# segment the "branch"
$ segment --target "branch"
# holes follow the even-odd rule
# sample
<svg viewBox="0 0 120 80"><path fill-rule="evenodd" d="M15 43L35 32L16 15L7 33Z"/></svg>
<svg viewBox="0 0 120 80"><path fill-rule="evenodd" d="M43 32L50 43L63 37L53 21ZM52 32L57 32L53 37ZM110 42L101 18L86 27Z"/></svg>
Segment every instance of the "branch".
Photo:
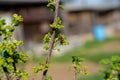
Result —
<svg viewBox="0 0 120 80"><path fill-rule="evenodd" d="M52 33L51 39L50 46L48 54L46 61L46 64L49 64L50 62L51 57L53 49L54 49L54 41L55 37L56 29L54 29L53 28ZM61 0L55 0L55 4L56 2L55 7L55 15L53 24L56 23L56 20L58 16L59 2ZM49 70L45 70L44 72L43 70L43 75L42 80L46 80L46 75L48 71Z"/></svg>

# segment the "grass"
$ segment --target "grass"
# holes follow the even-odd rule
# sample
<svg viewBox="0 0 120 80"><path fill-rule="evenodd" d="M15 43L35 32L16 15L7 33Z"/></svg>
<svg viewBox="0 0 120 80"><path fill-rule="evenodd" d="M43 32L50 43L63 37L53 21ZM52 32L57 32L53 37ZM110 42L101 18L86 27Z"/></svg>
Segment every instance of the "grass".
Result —
<svg viewBox="0 0 120 80"><path fill-rule="evenodd" d="M89 49L103 46L104 45L111 42L118 42L116 41L120 42L120 37L115 37L111 38L107 38L105 41L100 42L102 41L91 40L93 41L88 41L82 46L86 49Z"/></svg>
<svg viewBox="0 0 120 80"><path fill-rule="evenodd" d="M111 51L107 52L101 51L99 50L95 52L97 53L93 53L90 51L97 48L98 49L102 47L107 44L111 43L112 42L120 42L120 37L116 37L114 38L109 38L102 42L97 41L93 40L95 41L89 41L84 44L83 47L78 47L72 50L67 52L60 56L53 56L51 60L52 63L59 63L57 62L62 63L71 62L71 57L74 56L78 56L84 58L85 58L85 60L97 63L101 60L105 58L110 58L112 56L116 55L120 56L120 51L113 51L115 52ZM41 56L43 57L35 57L33 58L35 62L44 62L45 58L45 56Z"/></svg>
<svg viewBox="0 0 120 80"><path fill-rule="evenodd" d="M97 63L101 60L106 58L110 58L112 56L116 56L114 55L120 56L120 52L113 52L109 53L100 53L92 55L90 54L82 54L76 55L83 58L85 58L86 61L90 61L96 63ZM53 63L58 63L56 62L62 63L71 62L71 57L75 55L63 55L65 56L57 57L53 57L52 60Z"/></svg>
<svg viewBox="0 0 120 80"><path fill-rule="evenodd" d="M82 77L77 80L103 80L103 76L105 75L98 73L100 74L97 74L89 76Z"/></svg>

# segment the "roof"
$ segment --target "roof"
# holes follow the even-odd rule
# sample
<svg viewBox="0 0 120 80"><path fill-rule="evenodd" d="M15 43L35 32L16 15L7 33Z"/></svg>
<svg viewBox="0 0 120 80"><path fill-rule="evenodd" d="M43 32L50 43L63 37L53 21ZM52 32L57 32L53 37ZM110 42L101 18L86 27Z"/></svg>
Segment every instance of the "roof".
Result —
<svg viewBox="0 0 120 80"><path fill-rule="evenodd" d="M3 7L11 5L9 6L20 6L25 5L23 6L27 5L25 6L30 5L44 5L45 2L45 4L49 1L47 0L0 0L0 6L5 6ZM64 0L61 0L61 2L64 2Z"/></svg>
<svg viewBox="0 0 120 80"><path fill-rule="evenodd" d="M30 3L43 2L47 2L47 0L0 0L0 3L5 3L3 2L10 3Z"/></svg>
<svg viewBox="0 0 120 80"><path fill-rule="evenodd" d="M71 1L67 1L65 4L65 9L69 11L75 11L88 10L94 10L101 11L115 9L120 7L120 1L118 0L69 0Z"/></svg>
<svg viewBox="0 0 120 80"><path fill-rule="evenodd" d="M28 4L34 4L47 3L47 0L0 0L0 6L11 5L15 5Z"/></svg>

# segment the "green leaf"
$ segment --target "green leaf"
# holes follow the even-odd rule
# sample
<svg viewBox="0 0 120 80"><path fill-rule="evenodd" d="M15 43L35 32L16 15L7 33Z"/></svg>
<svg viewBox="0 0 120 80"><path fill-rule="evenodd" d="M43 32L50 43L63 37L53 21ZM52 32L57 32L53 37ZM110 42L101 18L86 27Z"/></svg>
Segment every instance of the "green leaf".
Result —
<svg viewBox="0 0 120 80"><path fill-rule="evenodd" d="M62 5L59 6L59 7L64 10L64 6Z"/></svg>
<svg viewBox="0 0 120 80"><path fill-rule="evenodd" d="M2 56L6 58L8 58L10 56L8 52L6 51L8 50L3 50L2 52Z"/></svg>
<svg viewBox="0 0 120 80"><path fill-rule="evenodd" d="M64 25L63 27L62 22L60 18L58 16L57 19L56 18L55 23L51 24L50 27L55 29L59 29L59 30L64 28Z"/></svg>
<svg viewBox="0 0 120 80"><path fill-rule="evenodd" d="M50 43L51 34L49 33L47 34L46 34L43 40L44 43L46 44Z"/></svg>
<svg viewBox="0 0 120 80"><path fill-rule="evenodd" d="M58 47L57 50L58 51L60 52L60 49Z"/></svg>
<svg viewBox="0 0 120 80"><path fill-rule="evenodd" d="M43 48L46 50L50 49L49 48L48 44L47 46L46 44Z"/></svg>
<svg viewBox="0 0 120 80"><path fill-rule="evenodd" d="M47 80L53 80L51 76L47 76Z"/></svg>
<svg viewBox="0 0 120 80"><path fill-rule="evenodd" d="M120 62L120 57L118 56L114 56L110 59L114 62Z"/></svg>
<svg viewBox="0 0 120 80"><path fill-rule="evenodd" d="M5 61L3 57L0 57L0 66L2 66L3 65Z"/></svg>
<svg viewBox="0 0 120 80"><path fill-rule="evenodd" d="M14 60L13 59L9 57L8 59L7 57L7 62L10 63L14 62Z"/></svg>
<svg viewBox="0 0 120 80"><path fill-rule="evenodd" d="M12 23L13 26L18 26L20 23L21 21L22 23L23 19L20 15L16 14L13 14Z"/></svg>
<svg viewBox="0 0 120 80"><path fill-rule="evenodd" d="M49 7L51 12L54 12L55 10L54 0L48 0L47 8L48 7Z"/></svg>
<svg viewBox="0 0 120 80"><path fill-rule="evenodd" d="M34 72L35 76L39 71L44 71L48 69L49 65L47 64L39 64L39 65L34 67Z"/></svg>
<svg viewBox="0 0 120 80"><path fill-rule="evenodd" d="M66 36L62 34L60 36L60 45L68 45L70 43L66 40Z"/></svg>
<svg viewBox="0 0 120 80"><path fill-rule="evenodd" d="M110 63L110 60L108 59L104 59L100 61L101 64L105 64L106 65Z"/></svg>
<svg viewBox="0 0 120 80"><path fill-rule="evenodd" d="M1 19L0 21L0 25L5 25L6 24L5 19Z"/></svg>

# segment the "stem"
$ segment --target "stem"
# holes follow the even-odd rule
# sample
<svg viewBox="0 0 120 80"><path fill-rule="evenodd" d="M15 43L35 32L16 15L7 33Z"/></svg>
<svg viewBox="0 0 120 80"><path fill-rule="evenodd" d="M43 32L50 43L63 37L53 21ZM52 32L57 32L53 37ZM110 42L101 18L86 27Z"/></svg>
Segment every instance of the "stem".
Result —
<svg viewBox="0 0 120 80"><path fill-rule="evenodd" d="M16 66L15 62L13 62L14 72L16 72Z"/></svg>
<svg viewBox="0 0 120 80"><path fill-rule="evenodd" d="M49 52L46 60L46 64L49 64L50 62L51 56L54 46L55 33L55 30L54 30L51 37L51 40Z"/></svg>
<svg viewBox="0 0 120 80"><path fill-rule="evenodd" d="M10 80L9 75L6 71L5 73L5 77L6 75L7 80Z"/></svg>
<svg viewBox="0 0 120 80"><path fill-rule="evenodd" d="M17 63L13 62L14 72L15 74L16 70L16 64ZM20 80L20 76L16 76L16 80Z"/></svg>
<svg viewBox="0 0 120 80"><path fill-rule="evenodd" d="M74 80L76 80L76 76L74 72Z"/></svg>
<svg viewBox="0 0 120 80"><path fill-rule="evenodd" d="M20 76L16 76L16 80L20 80L22 78Z"/></svg>
<svg viewBox="0 0 120 80"><path fill-rule="evenodd" d="M7 68L5 67L3 67L3 70L5 74L7 80L10 80L9 74Z"/></svg>
<svg viewBox="0 0 120 80"><path fill-rule="evenodd" d="M47 58L46 59L46 64L50 64L50 61L53 49L54 49L54 42L56 30L54 29L53 29L51 38L50 47ZM56 20L58 16L59 2L61 0L55 0L56 2L55 9L55 13L54 22L52 23L56 23ZM48 71L49 70L45 70L44 72L43 70L43 75L42 80L47 80L46 76Z"/></svg>
<svg viewBox="0 0 120 80"><path fill-rule="evenodd" d="M55 23L58 16L58 14L59 4L60 0L56 0L55 11L54 23Z"/></svg>
<svg viewBox="0 0 120 80"><path fill-rule="evenodd" d="M13 58L14 62L12 63L14 68L14 74L16 71L16 65L15 60L15 56L13 54ZM20 80L20 77L18 76L16 76L16 80Z"/></svg>
<svg viewBox="0 0 120 80"><path fill-rule="evenodd" d="M74 80L76 80L76 76L77 78L76 73L76 69L74 67Z"/></svg>
<svg viewBox="0 0 120 80"><path fill-rule="evenodd" d="M12 63L14 68L14 72L16 72L16 65L15 60L15 56L13 55L12 57L14 61L13 63Z"/></svg>
<svg viewBox="0 0 120 80"><path fill-rule="evenodd" d="M53 31L53 33L51 37L51 40L50 47L48 55L46 59L46 64L49 64L50 62L52 51L54 47L54 41L55 35L55 31ZM42 80L46 80L46 77L48 70L44 70L46 71L43 71L43 75Z"/></svg>

